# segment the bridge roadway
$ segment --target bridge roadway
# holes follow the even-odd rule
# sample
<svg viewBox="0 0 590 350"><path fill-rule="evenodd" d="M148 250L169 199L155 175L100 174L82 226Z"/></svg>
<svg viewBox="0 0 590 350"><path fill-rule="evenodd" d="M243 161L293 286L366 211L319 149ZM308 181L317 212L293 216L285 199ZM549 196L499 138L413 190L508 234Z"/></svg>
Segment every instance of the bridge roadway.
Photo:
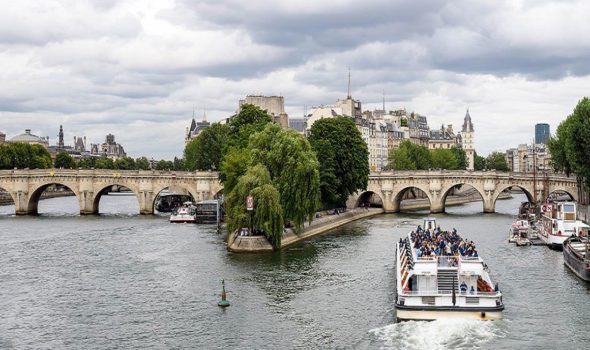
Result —
<svg viewBox="0 0 590 350"><path fill-rule="evenodd" d="M38 204L41 195L48 186L58 184L68 187L78 199L81 214L98 214L100 198L114 185L123 186L130 189L137 197L141 214L153 214L156 196L162 191L168 188L181 189L192 195L197 200L211 199L223 189L216 172L187 172L120 170L70 170L66 169L18 170L0 170L0 189L6 190L14 200L16 215L37 214ZM386 212L396 212L400 210L400 203L405 192L414 187L424 192L430 201L430 209L432 213L444 212L446 198L453 189L460 185L469 185L479 192L484 202L483 212L494 212L496 198L507 188L520 187L531 201L534 190L532 174L486 171L448 171L406 171L374 173L370 175L367 189L351 196L346 205L357 208L360 204L371 200L381 202ZM537 200L544 200L543 193L562 191L567 193L576 201L578 193L575 178L558 175L550 175L544 181L540 176L536 180ZM544 191L544 185L548 185L548 191Z"/></svg>

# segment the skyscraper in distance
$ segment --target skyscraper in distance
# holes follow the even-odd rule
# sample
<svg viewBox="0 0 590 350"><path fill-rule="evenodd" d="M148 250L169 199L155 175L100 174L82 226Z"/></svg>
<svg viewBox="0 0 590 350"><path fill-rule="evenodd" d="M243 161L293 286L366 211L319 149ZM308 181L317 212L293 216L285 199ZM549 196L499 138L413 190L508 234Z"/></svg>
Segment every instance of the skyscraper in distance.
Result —
<svg viewBox="0 0 590 350"><path fill-rule="evenodd" d="M550 125L546 123L539 123L535 125L535 143L538 144L547 144L550 137Z"/></svg>

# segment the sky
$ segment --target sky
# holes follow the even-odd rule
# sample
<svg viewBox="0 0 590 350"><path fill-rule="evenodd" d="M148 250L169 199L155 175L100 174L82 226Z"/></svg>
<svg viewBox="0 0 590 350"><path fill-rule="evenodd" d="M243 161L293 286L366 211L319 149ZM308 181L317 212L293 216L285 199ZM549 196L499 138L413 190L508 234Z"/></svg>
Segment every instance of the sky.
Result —
<svg viewBox="0 0 590 350"><path fill-rule="evenodd" d="M169 159L183 154L185 130L194 112L198 121L205 112L209 121L223 120L235 112L239 100L250 94L283 95L289 117L300 117L314 106L331 104L346 97L349 69L352 97L361 101L364 109L380 108L384 97L387 109L404 109L426 115L431 129L451 123L458 130L468 107L475 127L475 149L481 155L533 141L535 122L550 123L552 133L583 96L588 95L590 84L590 20L590 1L488 1L458 0L449 1L345 0L206 0L200 1L178 0L23 0L2 2L0 14L0 129L9 138L30 129L36 135L49 136L51 145L56 143L59 125L63 124L66 144L73 144L74 136L86 136L89 143L103 143L106 134L112 133L130 155Z"/></svg>

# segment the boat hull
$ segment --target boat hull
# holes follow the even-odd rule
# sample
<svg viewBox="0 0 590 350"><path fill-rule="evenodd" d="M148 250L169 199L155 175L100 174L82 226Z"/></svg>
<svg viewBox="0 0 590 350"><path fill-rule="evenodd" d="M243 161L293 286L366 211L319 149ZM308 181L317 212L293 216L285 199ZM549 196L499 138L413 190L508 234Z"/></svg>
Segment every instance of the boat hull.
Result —
<svg viewBox="0 0 590 350"><path fill-rule="evenodd" d="M407 321L411 320L418 321L430 321L440 319L455 319L459 318L463 319L486 320L499 320L503 318L503 306L495 308L473 308L439 307L426 308L412 307L405 307L396 305L396 317L398 321Z"/></svg>
<svg viewBox="0 0 590 350"><path fill-rule="evenodd" d="M585 262L574 256L574 254L567 245L567 242L564 248L564 262L567 267L575 274L580 278L585 281L590 282L590 268Z"/></svg>

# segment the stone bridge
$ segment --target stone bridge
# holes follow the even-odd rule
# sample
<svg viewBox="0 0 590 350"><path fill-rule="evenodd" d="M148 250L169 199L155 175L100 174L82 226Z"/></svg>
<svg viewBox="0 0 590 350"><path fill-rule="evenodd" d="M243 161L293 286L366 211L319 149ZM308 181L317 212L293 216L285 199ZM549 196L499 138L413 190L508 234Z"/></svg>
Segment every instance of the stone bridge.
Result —
<svg viewBox="0 0 590 350"><path fill-rule="evenodd" d="M519 187L526 195L529 201L533 202L534 184L535 180L532 174L489 171L405 171L374 173L370 175L367 190L350 197L347 206L356 208L360 203L368 201L371 195L377 195L382 202L384 210L388 212L398 212L400 208L400 203L405 192L415 187L425 193L430 202L430 212L435 213L445 212L445 201L452 189L460 185L468 185L472 187L480 194L483 201L483 211L490 213L495 212L495 203L499 195L505 190L512 187ZM575 178L562 175L549 175L545 177L538 175L536 179L537 201L545 201L544 194L548 195L554 192L564 192L570 195L574 200L578 200L578 188Z"/></svg>
<svg viewBox="0 0 590 350"><path fill-rule="evenodd" d="M137 197L141 214L153 214L156 196L162 191L168 188L181 189L192 195L194 199L199 200L211 199L223 189L216 172L198 172L142 171L130 170L126 171L118 170L81 170L46 169L42 170L0 170L0 189L6 190L12 198L15 204L16 215L37 214L38 204L41 195L47 187L57 184L65 186L73 192L79 202L80 214L98 214L100 198L114 186L122 186L131 190Z"/></svg>
<svg viewBox="0 0 590 350"><path fill-rule="evenodd" d="M49 186L57 184L67 187L73 192L79 202L81 214L98 214L100 198L114 186L122 186L131 190L137 197L141 214L153 214L156 196L165 189L171 188L184 190L196 200L211 199L223 189L216 172L187 172L120 170L80 170L47 169L43 170L0 170L0 189L6 190L14 200L16 215L36 214L40 197L44 190ZM494 212L496 201L501 192L512 187L520 187L532 202L534 190L532 174L484 171L399 171L370 174L367 190L351 196L347 204L351 207L355 207L375 196L379 198L386 212L399 212L403 194L410 189L416 188L424 192L430 202L430 211L434 213L444 212L446 198L453 189L460 185L470 185L482 196L484 212ZM545 178L539 176L536 180L537 200L544 201L543 195L559 191L567 193L576 201L578 196L578 190L575 178L558 175L551 175Z"/></svg>

